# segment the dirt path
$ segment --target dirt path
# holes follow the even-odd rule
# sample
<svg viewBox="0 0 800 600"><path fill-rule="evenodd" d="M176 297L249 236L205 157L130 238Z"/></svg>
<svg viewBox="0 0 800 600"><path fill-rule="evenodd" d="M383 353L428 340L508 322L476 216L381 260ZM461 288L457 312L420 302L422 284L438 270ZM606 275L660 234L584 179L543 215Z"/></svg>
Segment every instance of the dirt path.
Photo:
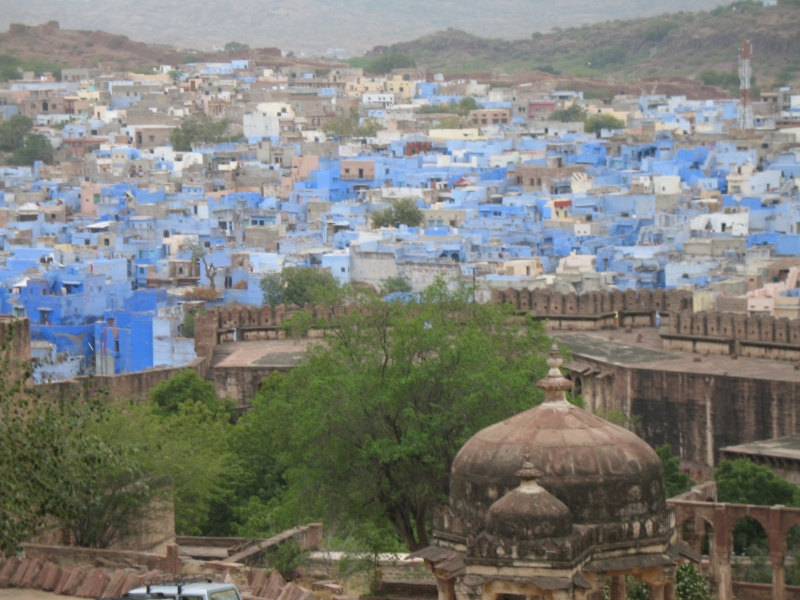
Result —
<svg viewBox="0 0 800 600"><path fill-rule="evenodd" d="M54 600L58 598L64 598L55 594L36 590L22 589L0 589L0 600Z"/></svg>

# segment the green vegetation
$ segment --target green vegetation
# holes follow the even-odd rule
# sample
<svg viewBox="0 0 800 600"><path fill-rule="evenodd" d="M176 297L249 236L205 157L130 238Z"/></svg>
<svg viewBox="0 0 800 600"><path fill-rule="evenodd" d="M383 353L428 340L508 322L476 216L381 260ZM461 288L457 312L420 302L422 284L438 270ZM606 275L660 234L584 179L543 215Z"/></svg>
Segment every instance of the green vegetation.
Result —
<svg viewBox="0 0 800 600"><path fill-rule="evenodd" d="M665 493L667 498L671 498L687 491L691 488L692 482L689 475L680 471L680 457L673 456L670 444L654 449L661 460L665 474Z"/></svg>
<svg viewBox="0 0 800 600"><path fill-rule="evenodd" d="M360 67L367 73L376 75L387 74L395 69L416 68L416 61L408 55L396 53L386 55L377 57L359 57L348 59L348 64L352 67Z"/></svg>
<svg viewBox="0 0 800 600"><path fill-rule="evenodd" d="M417 114L432 114L449 113L465 117L469 115L470 111L480 108L480 106L473 96L465 96L457 103L426 105L420 106L417 110Z"/></svg>
<svg viewBox="0 0 800 600"><path fill-rule="evenodd" d="M594 115L587 118L585 122L584 129L585 133L594 133L599 135L602 129L614 130L623 129L625 126L625 122L611 115Z"/></svg>
<svg viewBox="0 0 800 600"><path fill-rule="evenodd" d="M540 323L529 321L522 333L505 308L471 303L472 290L465 288L450 292L446 281L440 280L422 293L419 303L383 302L380 295L368 290L344 288L340 293L357 308L316 324L330 332L323 344L311 348L306 361L289 372L266 378L250 412L240 420L263 428L286 485L277 501L250 504L249 515L278 528L313 518L373 525L382 531L389 525L409 550L427 545L430 511L446 498L451 463L458 449L475 431L541 402L540 391L531 384L547 370L544 358L549 342Z"/></svg>
<svg viewBox="0 0 800 600"><path fill-rule="evenodd" d="M249 45L245 43L242 43L234 41L229 41L231 42L226 43L224 47L224 51L236 51L249 49Z"/></svg>
<svg viewBox="0 0 800 600"><path fill-rule="evenodd" d="M45 136L40 134L32 134L26 137L21 147L17 148L7 160L7 163L13 165L33 165L36 161L40 161L46 164L51 164L53 160L53 147Z"/></svg>
<svg viewBox="0 0 800 600"><path fill-rule="evenodd" d="M29 117L22 115L13 115L10 119L0 122L0 152L12 152L20 148L23 144L26 137L31 133L33 126L33 121Z"/></svg>
<svg viewBox="0 0 800 600"><path fill-rule="evenodd" d="M672 31L679 28L680 24L675 19L655 19L644 29L644 39L651 42L660 42Z"/></svg>
<svg viewBox="0 0 800 600"><path fill-rule="evenodd" d="M56 77L60 77L61 69L61 65L46 59L39 57L32 57L24 60L8 54L0 54L0 82L5 82L10 80L21 79L23 71L31 71L38 76L46 72L51 73Z"/></svg>
<svg viewBox="0 0 800 600"><path fill-rule="evenodd" d="M31 165L38 160L51 165L53 157L53 147L44 135L32 133L33 123L31 119L22 115L16 115L7 120L0 122L0 152L8 152L12 153L6 158L7 164L16 165Z"/></svg>
<svg viewBox="0 0 800 600"><path fill-rule="evenodd" d="M552 121L569 122L581 122L586 120L586 112L582 107L574 103L572 106L564 109L558 109L548 116L548 120Z"/></svg>
<svg viewBox="0 0 800 600"><path fill-rule="evenodd" d="M759 465L747 459L738 459L733 461L723 461L713 474L717 484L718 501L742 504L800 506L800 488L779 477L767 465ZM750 516L737 522L733 532L734 550L737 554L746 554L752 558L753 564L748 566L748 570L741 574L745 581L758 581L766 561L767 537L762 525ZM790 546L800 547L800 536L789 537ZM771 579L771 573L768 568L766 569ZM764 565L759 563L764 558Z"/></svg>
<svg viewBox="0 0 800 600"><path fill-rule="evenodd" d="M508 40L483 38L454 30L440 31L411 41L375 49L385 53L406 55L431 72L460 73L472 71L491 71L509 73L538 69L557 72L570 76L583 77L601 76L622 82L630 82L656 75L660 77L680 76L694 78L704 71L728 72L736 69L742 39L768 37L773 43L757 47L753 59L753 70L762 82L777 79L784 68L795 60L795 53L785 51L797 41L796 0L785 0L777 7L766 7L754 2L738 2L711 11L683 12L644 19L616 20L565 29L555 28L546 33L535 32L528 39ZM781 80L789 84L798 84L800 70L790 69L790 78Z"/></svg>
<svg viewBox="0 0 800 600"><path fill-rule="evenodd" d="M602 69L610 65L614 65L622 63L625 59L626 53L624 49L618 46L605 46L592 51L586 55L587 64L594 69Z"/></svg>
<svg viewBox="0 0 800 600"><path fill-rule="evenodd" d="M360 119L357 109L352 109L349 115L330 119L323 124L321 129L326 136L343 138L354 137L373 137L383 128L381 124L377 119L370 117L364 119Z"/></svg>
<svg viewBox="0 0 800 600"><path fill-rule="evenodd" d="M387 295L394 293L410 293L412 290L412 285L408 278L402 275L387 278L380 284L380 294Z"/></svg>
<svg viewBox="0 0 800 600"><path fill-rule="evenodd" d="M307 303L314 305L320 302L326 290L336 286L336 281L328 271L318 269L302 267L285 267L279 272L270 274L261 279L260 285L263 295L263 304L275 307L281 304L288 306L293 304L302 307Z"/></svg>
<svg viewBox="0 0 800 600"><path fill-rule="evenodd" d="M412 227L417 227L422 223L423 217L423 213L418 207L416 202L411 198L403 198L392 201L391 206L373 211L370 215L374 228L387 227L398 227L401 225L406 225Z"/></svg>
<svg viewBox="0 0 800 600"><path fill-rule="evenodd" d="M216 120L202 114L197 114L182 122L180 127L173 130L170 139L174 149L178 151L190 151L192 147L199 144L238 141L242 139L241 135L227 135L230 122L226 119Z"/></svg>

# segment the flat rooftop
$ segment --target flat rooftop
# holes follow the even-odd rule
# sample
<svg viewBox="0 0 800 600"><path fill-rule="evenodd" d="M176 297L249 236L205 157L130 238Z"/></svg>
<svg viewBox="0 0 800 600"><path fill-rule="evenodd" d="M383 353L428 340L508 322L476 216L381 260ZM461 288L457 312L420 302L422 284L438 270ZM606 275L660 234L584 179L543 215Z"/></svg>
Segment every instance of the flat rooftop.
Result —
<svg viewBox="0 0 800 600"><path fill-rule="evenodd" d="M266 340L233 342L225 343L215 347L212 368L274 367L278 368L295 367L306 355L306 350L309 343L317 340L299 339L297 340Z"/></svg>
<svg viewBox="0 0 800 600"><path fill-rule="evenodd" d="M735 361L728 355L715 355L703 356L699 354L663 349L662 340L656 327L634 328L630 334L623 329L579 332L559 330L547 332L573 353L575 361L579 362L581 356L591 359L635 369L644 369L671 372L682 372L720 376L793 382L800 382L800 370L794 370L794 362L738 356ZM636 342L638 334L642 336L642 342ZM694 362L694 358L700 358L700 362Z"/></svg>
<svg viewBox="0 0 800 600"><path fill-rule="evenodd" d="M768 457L800 460L800 434L796 434L790 436L754 442L740 445L721 448L721 453L755 456L766 456Z"/></svg>

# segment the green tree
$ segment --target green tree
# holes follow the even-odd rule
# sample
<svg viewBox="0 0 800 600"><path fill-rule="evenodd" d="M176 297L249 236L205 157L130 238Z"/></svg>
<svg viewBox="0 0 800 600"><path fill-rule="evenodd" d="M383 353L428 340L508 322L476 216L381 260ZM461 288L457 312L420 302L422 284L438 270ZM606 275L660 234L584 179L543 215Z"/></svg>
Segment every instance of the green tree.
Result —
<svg viewBox="0 0 800 600"><path fill-rule="evenodd" d="M586 113L584 109L576 104L564 109L558 109L548 116L547 120L565 122L581 122L586 120Z"/></svg>
<svg viewBox="0 0 800 600"><path fill-rule="evenodd" d="M224 405L213 409L187 395L174 412L163 412L155 402L139 403L118 402L111 405L105 419L94 429L98 435L110 445L137 461L143 477L140 484L154 489L153 500L170 500L174 506L176 532L180 535L203 535L215 516L212 511L214 507L227 503L242 472L242 466L230 448L231 431L235 428L229 422L230 414Z"/></svg>
<svg viewBox="0 0 800 600"><path fill-rule="evenodd" d="M105 443L92 429L101 420L105 403L101 397L88 394L79 387L55 397L42 395L41 388L32 387L30 362L17 359L13 353L14 336L23 334L12 322L0 344L0 550L8 555L15 553L20 543L29 538L47 523L60 523L68 528L90 508L96 508L110 496L119 499L118 490L96 486L98 480L109 481L106 474L124 475L130 464L118 449Z"/></svg>
<svg viewBox="0 0 800 600"><path fill-rule="evenodd" d="M675 587L675 592L676 600L712 600L714 596L708 581L691 563L685 563L677 569Z"/></svg>
<svg viewBox="0 0 800 600"><path fill-rule="evenodd" d="M263 293L263 304L274 307L283 304L288 306L294 304L302 308L307 303L314 305L320 302L326 290L338 288L338 281L326 270L303 267L284 267L280 272L267 275L259 282Z"/></svg>
<svg viewBox="0 0 800 600"><path fill-rule="evenodd" d="M349 290L348 298L358 309L327 319L325 343L310 348L306 362L289 372L266 379L248 417L263 424L286 481L286 491L271 505L271 522L287 526L308 518L343 519L391 526L409 550L427 546L431 510L447 499L451 463L459 449L477 430L538 404L542 397L534 384L547 370L544 355L550 343L541 324L528 320L524 329L510 319L511 312L500 306L472 304L472 290L463 288L451 293L445 280L440 279L422 293L418 303L385 303L380 295L367 290Z"/></svg>
<svg viewBox="0 0 800 600"><path fill-rule="evenodd" d="M232 141L237 141L242 139L240 135L228 135L228 131L230 123L227 119L216 120L202 114L197 114L182 122L181 126L173 130L170 139L174 149L180 151L190 151L193 145L205 143L218 143Z"/></svg>
<svg viewBox="0 0 800 600"><path fill-rule="evenodd" d="M383 127L378 119L371 117L361 120L357 109L352 109L348 115L334 118L328 120L322 125L321 129L326 136L343 138L352 137L374 137Z"/></svg>
<svg viewBox="0 0 800 600"><path fill-rule="evenodd" d="M643 36L645 40L652 42L659 42L664 38L672 31L679 28L680 24L675 19L655 19L648 24L644 31Z"/></svg>
<svg viewBox="0 0 800 600"><path fill-rule="evenodd" d="M187 402L198 402L214 413L222 406L217 396L213 382L201 378L197 372L191 369L183 369L169 379L158 384L150 389L150 401L157 407L157 411L161 414L174 414L178 412L181 405Z"/></svg>
<svg viewBox="0 0 800 600"><path fill-rule="evenodd" d="M611 115L594 115L587 118L585 122L584 129L585 133L592 133L599 134L604 129L612 130L623 129L625 126L625 122Z"/></svg>
<svg viewBox="0 0 800 600"><path fill-rule="evenodd" d="M236 51L249 49L249 45L245 43L242 43L234 41L229 41L231 42L226 43L224 47L224 51Z"/></svg>
<svg viewBox="0 0 800 600"><path fill-rule="evenodd" d="M412 290L412 285L408 278L402 275L397 275L399 276L390 277L382 281L380 285L380 294L387 295L394 293L410 293Z"/></svg>
<svg viewBox="0 0 800 600"><path fill-rule="evenodd" d="M473 96L464 96L459 102L457 106L457 113L463 117L469 116L470 111L480 108L480 106Z"/></svg>
<svg viewBox="0 0 800 600"><path fill-rule="evenodd" d="M12 152L22 147L26 137L29 135L33 127L33 122L29 117L21 115L13 115L10 119L0 122L0 151L5 152Z"/></svg>
<svg viewBox="0 0 800 600"><path fill-rule="evenodd" d="M661 460L665 474L665 490L667 498L671 498L687 491L691 488L692 482L689 475L680 471L680 457L673 456L670 444L654 449Z"/></svg>
<svg viewBox="0 0 800 600"><path fill-rule="evenodd" d="M767 465L759 465L747 459L739 459L731 461L724 461L714 472L714 478L717 483L718 502L772 506L778 504L789 506L800 506L800 488L779 477ZM750 518L740 520L733 529L734 551L738 553L746 552L751 555L753 547L763 547L766 543L766 534L762 526L755 520Z"/></svg>
<svg viewBox="0 0 800 600"><path fill-rule="evenodd" d="M462 125L462 120L456 116L451 117L446 117L438 119L436 123L431 126L431 129L459 129Z"/></svg>
<svg viewBox="0 0 800 600"><path fill-rule="evenodd" d="M391 206L373 211L370 216L373 223L374 227L398 227L403 224L412 227L417 227L423 222L423 213L418 207L415 200L411 198L402 198L392 201Z"/></svg>
<svg viewBox="0 0 800 600"><path fill-rule="evenodd" d="M32 134L25 138L24 144L12 153L7 162L13 165L31 165L37 161L41 161L46 164L51 164L53 159L53 147L44 135L38 134Z"/></svg>

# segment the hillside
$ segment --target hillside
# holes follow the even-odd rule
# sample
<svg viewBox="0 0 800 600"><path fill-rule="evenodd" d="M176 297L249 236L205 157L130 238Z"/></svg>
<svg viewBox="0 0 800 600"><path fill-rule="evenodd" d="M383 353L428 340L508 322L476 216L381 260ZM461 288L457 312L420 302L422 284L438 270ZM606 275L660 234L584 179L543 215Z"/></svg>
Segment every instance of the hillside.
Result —
<svg viewBox="0 0 800 600"><path fill-rule="evenodd" d="M228 61L232 59L252 59L261 64L284 65L301 62L314 65L313 61L287 58L282 58L278 48L259 48L217 52L199 52L180 50L169 46L143 43L129 39L125 36L108 33L104 31L85 31L61 29L56 21L41 25L28 27L20 25L12 26L9 31L0 34L0 81L17 77L19 68L33 71L38 75L45 71L56 72L61 68L74 67L92 67L110 71L127 70L137 72L150 73L160 65L178 65L189 62L204 61ZM318 63L322 68L329 68L335 62Z"/></svg>
<svg viewBox="0 0 800 600"><path fill-rule="evenodd" d="M589 26L560 29L514 41L481 38L461 31L447 30L391 46L379 46L367 53L367 57L398 53L410 56L422 67L446 73L484 71L507 73L539 68L579 77L604 77L624 81L633 81L646 77L680 76L698 78L704 73L708 82L733 89L738 87L737 69L740 44L749 38L753 46L753 71L759 85L797 83L800 78L800 4L763 7L759 4L741 2L710 12L680 13L654 18L623 21L616 20ZM362 58L352 62L369 65L369 61Z"/></svg>
<svg viewBox="0 0 800 600"><path fill-rule="evenodd" d="M209 50L230 41L240 41L253 47L276 46L287 51L320 55L331 49L341 49L340 54L352 56L361 54L376 45L398 42L451 27L481 35L509 39L529 37L532 32L597 22L611 18L627 19L661 14L667 5L657 0L495 0L488 3L481 0L319 0L235 0L46 0L3 0L0 12L0 30L5 30L12 23L35 24L57 19L64 29L101 30L143 41ZM670 0L669 11L712 9L721 0Z"/></svg>

